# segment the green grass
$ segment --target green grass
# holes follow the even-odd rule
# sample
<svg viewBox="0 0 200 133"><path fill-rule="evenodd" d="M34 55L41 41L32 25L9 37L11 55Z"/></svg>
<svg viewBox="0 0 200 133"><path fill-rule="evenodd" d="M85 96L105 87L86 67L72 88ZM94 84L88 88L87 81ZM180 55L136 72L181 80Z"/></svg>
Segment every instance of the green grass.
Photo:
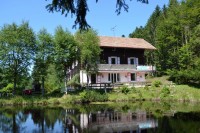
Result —
<svg viewBox="0 0 200 133"><path fill-rule="evenodd" d="M114 102L119 103L117 102L138 101L149 101L176 102L190 103L193 102L200 102L200 90L197 86L185 85L181 85L169 86L172 82L167 80L168 76L164 76L166 77L152 78L151 78L147 80L153 82L158 80L163 84L159 86L161 87L149 87L133 88L129 88L128 93L123 93L123 91L121 90L127 90L127 87L126 89L118 89L110 92L106 94L108 96L108 100L105 102ZM82 95L80 95L82 91L79 91L75 92L71 92L66 95L59 95L53 96L45 95L47 96L43 97L40 95L24 96L20 96L8 97L0 98L0 105L55 105L73 103L81 103L82 101ZM99 93L98 94L103 94L104 92L98 91ZM163 90L164 86L166 90ZM96 95L97 93L92 93ZM99 102L101 101L97 101L95 102Z"/></svg>

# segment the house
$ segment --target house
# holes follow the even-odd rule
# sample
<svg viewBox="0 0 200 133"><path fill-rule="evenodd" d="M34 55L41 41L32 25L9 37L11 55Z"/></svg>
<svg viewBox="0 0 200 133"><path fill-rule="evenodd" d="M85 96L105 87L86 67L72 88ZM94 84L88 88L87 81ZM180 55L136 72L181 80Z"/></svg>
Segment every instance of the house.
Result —
<svg viewBox="0 0 200 133"><path fill-rule="evenodd" d="M78 72L80 73L80 81L81 85L86 84L87 82L87 77L90 77L89 78L89 83L95 84L98 83L121 83L125 84L132 83L145 82L145 74L146 74L150 72L155 71L155 67L150 65L146 65L145 62L144 51L147 50L155 50L156 48L149 43L143 39L137 38L131 38L115 37L101 36L99 37L100 41L100 47L102 50L100 57L101 63L98 64L98 73L96 74L89 75L87 76L86 72L83 70L79 71L78 62L74 63L72 67L74 69L70 70L71 75Z"/></svg>

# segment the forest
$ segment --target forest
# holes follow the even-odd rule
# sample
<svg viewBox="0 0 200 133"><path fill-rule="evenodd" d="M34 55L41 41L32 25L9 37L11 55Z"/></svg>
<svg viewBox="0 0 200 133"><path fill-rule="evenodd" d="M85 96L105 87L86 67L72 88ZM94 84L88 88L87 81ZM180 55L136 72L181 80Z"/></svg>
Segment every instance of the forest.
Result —
<svg viewBox="0 0 200 133"><path fill-rule="evenodd" d="M5 94L3 93L22 94L23 89L41 88L38 90L42 90L42 94L47 93L59 92L67 86L68 72L71 67L78 59L82 65L80 66L90 72L96 70L96 61L99 57L100 51L99 43L99 39L97 35L97 32L91 29L86 31L77 31L73 36L69 31L64 29L59 25L55 30L54 35L51 35L46 29L42 29L36 34L30 26L28 22L23 22L18 25L16 23L10 24L5 24L0 31L0 93Z"/></svg>
<svg viewBox="0 0 200 133"><path fill-rule="evenodd" d="M184 0L180 1L176 0L170 0L168 6L164 5L162 8L157 6L154 11L149 18L145 26L141 26L136 28L133 32L129 34L129 37L143 38L150 43L158 49L155 51L147 51L145 54L147 63L155 65L157 70L157 76L168 75L170 76L170 80L172 80L179 84L199 84L200 78L200 0Z"/></svg>

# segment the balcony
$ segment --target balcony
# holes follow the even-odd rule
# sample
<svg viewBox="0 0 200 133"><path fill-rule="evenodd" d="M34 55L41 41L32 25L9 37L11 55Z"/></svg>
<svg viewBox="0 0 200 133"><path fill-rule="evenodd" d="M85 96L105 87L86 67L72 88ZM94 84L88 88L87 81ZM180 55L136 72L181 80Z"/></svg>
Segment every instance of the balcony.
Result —
<svg viewBox="0 0 200 133"><path fill-rule="evenodd" d="M150 66L138 65L138 66L130 64L98 64L98 67L99 71L153 71L157 70L155 68L155 66Z"/></svg>

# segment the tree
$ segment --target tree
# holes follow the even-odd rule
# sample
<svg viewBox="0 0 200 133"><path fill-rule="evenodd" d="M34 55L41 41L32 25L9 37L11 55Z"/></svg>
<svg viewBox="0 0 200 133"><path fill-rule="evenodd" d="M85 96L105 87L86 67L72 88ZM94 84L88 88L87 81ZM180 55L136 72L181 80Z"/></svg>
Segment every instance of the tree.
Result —
<svg viewBox="0 0 200 133"><path fill-rule="evenodd" d="M90 25L87 23L86 18L87 13L89 10L88 3L87 5L87 0L52 0L52 3L47 5L46 8L48 11L53 13L54 11L56 12L60 12L66 16L70 13L73 15L71 16L75 15L76 17L73 28L76 28L77 25L79 25L79 29L84 30L90 28ZM118 15L120 14L122 9L123 9L128 12L128 10L129 6L127 5L125 0L116 0L116 12ZM148 0L136 0L144 3L148 3ZM95 1L98 2L98 0Z"/></svg>
<svg viewBox="0 0 200 133"><path fill-rule="evenodd" d="M76 60L77 54L77 42L75 40L73 35L68 31L63 30L63 28L59 26L56 30L55 32L54 43L54 57L55 65L59 75L60 79L65 79L64 84L65 82L65 89L67 89L66 83L67 77L67 72L68 68L72 66L72 63Z"/></svg>
<svg viewBox="0 0 200 133"><path fill-rule="evenodd" d="M28 22L24 22L20 25L17 25L14 23L10 25L4 25L0 32L0 63L1 67L5 72L7 76L7 78L10 78L14 85L13 95L15 92L17 86L21 81L20 76L26 75L28 73L28 69L30 66L34 55L35 41L35 35L33 31L29 26Z"/></svg>
<svg viewBox="0 0 200 133"><path fill-rule="evenodd" d="M97 65L100 60L99 58L100 56L101 50L99 46L99 37L97 36L97 32L91 29L90 30L81 32L77 32L75 36L76 36L76 38L79 43L80 56L80 60L82 67L83 70L84 68L87 74L87 86L89 82L89 75L92 74L96 74L98 71L98 65Z"/></svg>
<svg viewBox="0 0 200 133"><path fill-rule="evenodd" d="M43 30L40 30L37 36L37 40L36 53L35 62L33 71L32 76L33 74L34 81L39 81L41 78L42 84L42 95L44 95L44 86L45 78L47 74L47 70L50 63L51 58L53 49L53 41L52 36L48 33L46 29L41 29Z"/></svg>

